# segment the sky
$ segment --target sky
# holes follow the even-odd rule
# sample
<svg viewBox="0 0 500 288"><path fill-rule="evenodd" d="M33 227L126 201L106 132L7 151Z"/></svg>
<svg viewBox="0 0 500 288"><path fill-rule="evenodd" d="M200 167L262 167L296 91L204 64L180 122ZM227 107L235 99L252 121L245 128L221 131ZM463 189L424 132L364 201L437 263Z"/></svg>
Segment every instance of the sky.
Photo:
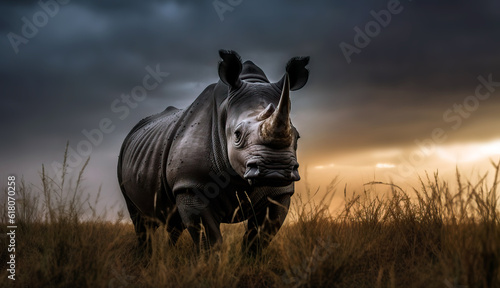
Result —
<svg viewBox="0 0 500 288"><path fill-rule="evenodd" d="M251 60L263 69L271 81L278 81L283 75L287 61L293 56L310 56L310 78L305 87L292 93L292 121L301 134L298 153L303 179L296 187L305 187L305 183L323 188L337 176L341 185L361 189L363 184L372 181L390 181L413 184L426 171L452 175L457 167L473 173L482 173L491 167L490 160L499 161L500 154L500 3L496 1L408 1L259 1L237 0L205 1L94 1L43 0L39 1L0 1L0 84L1 90L0 125L3 136L0 142L0 185L5 186L7 175L15 175L39 187L41 166L56 175L68 140L70 168L77 172L88 155L91 159L84 175L89 192L102 186L101 205L106 207L123 205L116 177L116 166L120 146L127 133L141 119L161 111L168 106L186 107L210 84L218 81L217 67L219 48L238 51L243 60ZM141 96L125 102L124 98L134 93Z"/></svg>

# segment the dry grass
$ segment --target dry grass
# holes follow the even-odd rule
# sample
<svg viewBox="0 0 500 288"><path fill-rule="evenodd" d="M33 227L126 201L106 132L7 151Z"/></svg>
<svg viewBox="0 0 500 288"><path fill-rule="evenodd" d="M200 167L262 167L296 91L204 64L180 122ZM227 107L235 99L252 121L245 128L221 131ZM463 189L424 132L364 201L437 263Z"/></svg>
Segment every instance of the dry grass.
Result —
<svg viewBox="0 0 500 288"><path fill-rule="evenodd" d="M82 179L83 169L72 184L66 173L60 178L50 178L42 167L40 188L19 183L17 246L17 277L15 282L8 280L6 270L0 271L0 286L33 287L500 287L500 224L497 188L500 166L494 163L493 177L484 177L472 184L457 173L457 188L453 189L436 174L421 180L421 187L409 192L402 191L398 186L385 183L368 183L363 194L346 197L343 207L335 217L329 213L328 205L336 187L332 183L320 205L311 203L311 189L295 194L289 223L284 226L267 250L257 259L248 258L240 254L240 244L244 229L243 225L223 225L224 243L220 249L209 254L197 255L188 234L184 233L175 248L167 247L167 233L161 229L153 236L153 254L150 260L140 254L137 249L132 225L124 221L108 222L94 213L91 199L83 197ZM371 196L377 188L387 192L384 196ZM7 257L7 250L2 248L0 254L3 263ZM6 238L1 238L1 248L6 246Z"/></svg>

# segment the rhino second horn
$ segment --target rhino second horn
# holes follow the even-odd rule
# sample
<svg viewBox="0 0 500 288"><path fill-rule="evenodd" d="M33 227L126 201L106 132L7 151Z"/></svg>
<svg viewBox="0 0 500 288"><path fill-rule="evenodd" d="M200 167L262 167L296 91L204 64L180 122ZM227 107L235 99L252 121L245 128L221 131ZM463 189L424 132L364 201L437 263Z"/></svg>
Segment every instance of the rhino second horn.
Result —
<svg viewBox="0 0 500 288"><path fill-rule="evenodd" d="M270 103L257 117L257 120L260 121L267 119L273 114L276 109L275 108L274 104Z"/></svg>
<svg viewBox="0 0 500 288"><path fill-rule="evenodd" d="M291 101L289 96L290 88L288 73L286 74L281 96L278 106L275 110L260 126L260 135L265 143L277 146L281 146L285 147L291 145L292 141L290 118ZM270 108L269 105L263 113Z"/></svg>

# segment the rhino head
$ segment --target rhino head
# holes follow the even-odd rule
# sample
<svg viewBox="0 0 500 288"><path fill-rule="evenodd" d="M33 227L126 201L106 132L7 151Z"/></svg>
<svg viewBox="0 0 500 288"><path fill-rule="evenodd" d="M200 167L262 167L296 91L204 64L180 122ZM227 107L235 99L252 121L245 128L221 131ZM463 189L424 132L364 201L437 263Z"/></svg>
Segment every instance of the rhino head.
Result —
<svg viewBox="0 0 500 288"><path fill-rule="evenodd" d="M227 103L225 133L229 161L233 169L252 186L286 186L300 179L296 154L299 133L292 124L290 118L291 103L290 98L290 92L301 88L307 83L309 71L305 68L309 61L309 57L294 57L288 63L285 74L281 80L275 83L270 83L262 70L250 61L242 64L239 55L232 51L220 50L220 55L223 60L219 64L219 77L229 88Z"/></svg>

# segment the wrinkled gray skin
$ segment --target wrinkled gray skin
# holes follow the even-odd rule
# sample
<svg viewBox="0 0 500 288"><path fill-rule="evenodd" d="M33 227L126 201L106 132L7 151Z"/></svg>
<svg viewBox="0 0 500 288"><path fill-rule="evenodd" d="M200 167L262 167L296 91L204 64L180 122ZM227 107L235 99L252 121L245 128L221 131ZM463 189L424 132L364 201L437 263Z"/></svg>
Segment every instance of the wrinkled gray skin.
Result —
<svg viewBox="0 0 500 288"><path fill-rule="evenodd" d="M300 180L296 155L298 133L289 120L290 106L289 91L300 89L308 80L308 57L292 58L287 65L285 76L278 83L270 83L261 69L249 61L242 64L239 56L235 52L220 50L222 60L219 64L219 82L208 86L190 106L182 110L172 107L140 121L127 136L121 148L118 166L118 179L139 239L139 243L144 246L148 244L147 228L155 229L159 223L165 223L173 245L185 228L199 247L208 248L222 241L219 223L235 223L249 219L244 239L243 249L250 253L257 253L270 242L281 226L287 214L291 196L294 192L294 181Z"/></svg>

